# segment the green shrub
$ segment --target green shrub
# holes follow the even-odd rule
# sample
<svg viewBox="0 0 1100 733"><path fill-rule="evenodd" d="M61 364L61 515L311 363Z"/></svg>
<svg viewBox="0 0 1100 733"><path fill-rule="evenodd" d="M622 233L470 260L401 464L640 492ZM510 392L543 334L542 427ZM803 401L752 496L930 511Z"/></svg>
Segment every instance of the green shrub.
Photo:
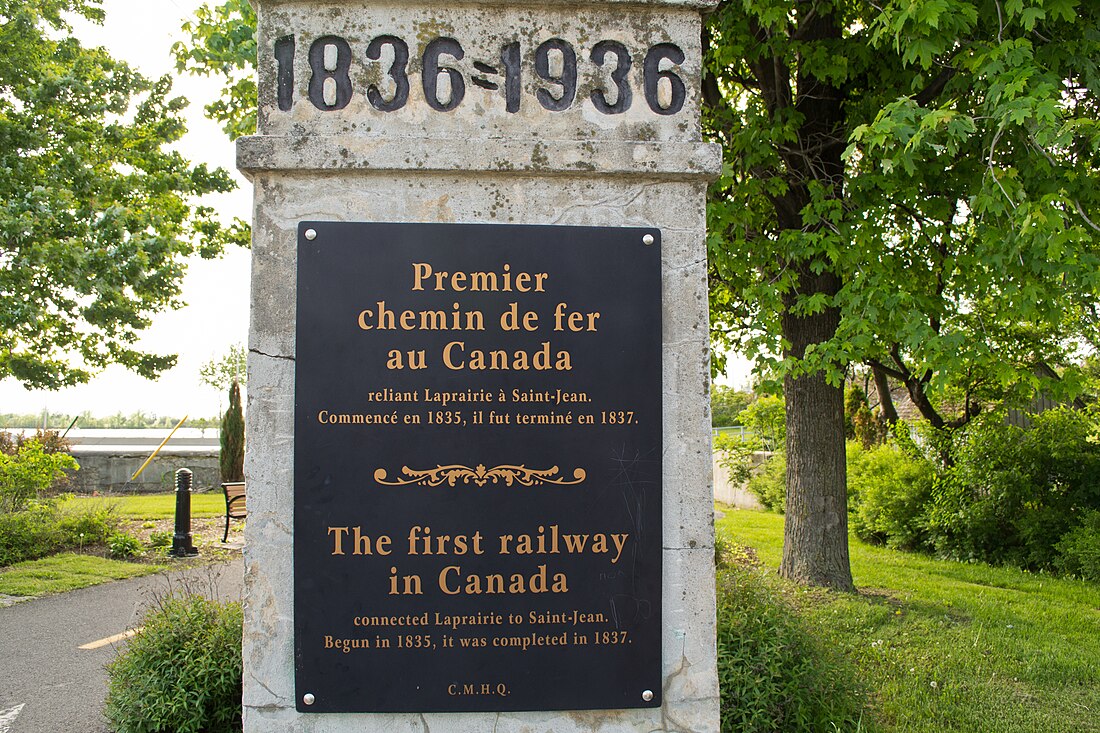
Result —
<svg viewBox="0 0 1100 733"><path fill-rule="evenodd" d="M1054 569L1059 555L1054 546L1077 525L1085 512L1100 509L1100 446L1087 440L1092 427L1086 415L1069 409L1056 409L1032 416L1032 427L1025 429L1006 424L999 413L980 415L958 434L950 453L954 463L935 484L929 514L930 540L940 554L964 560L975 559L995 564L1011 564L1027 569Z"/></svg>
<svg viewBox="0 0 1100 733"><path fill-rule="evenodd" d="M785 453L781 451L773 454L762 465L759 471L748 480L746 488L758 498L763 506L768 509L783 514L785 510L786 488L785 484L786 464Z"/></svg>
<svg viewBox="0 0 1100 733"><path fill-rule="evenodd" d="M867 405L862 405L854 416L854 428L855 438L864 448L869 450L875 446L883 444L887 438L889 430L885 422L881 419L877 409L874 413Z"/></svg>
<svg viewBox="0 0 1100 733"><path fill-rule="evenodd" d="M73 457L63 453L49 453L38 439L30 439L21 443L14 454L0 452L0 513L9 513L23 510L31 500L44 497L57 482L66 478L65 469L75 470L79 467Z"/></svg>
<svg viewBox="0 0 1100 733"><path fill-rule="evenodd" d="M167 547L172 544L173 533L165 531L154 531L150 533L149 543L151 548L158 549Z"/></svg>
<svg viewBox="0 0 1100 733"><path fill-rule="evenodd" d="M1060 571L1094 581L1100 581L1100 511L1091 511L1086 514L1082 523L1064 535L1055 547L1059 555L1056 564Z"/></svg>
<svg viewBox="0 0 1100 733"><path fill-rule="evenodd" d="M15 455L24 444L30 441L37 441L42 447L45 453L49 454L62 453L68 453L71 448L71 442L63 437L58 431L38 429L33 436L26 436L22 434L15 435L7 432L0 432L0 452L9 455Z"/></svg>
<svg viewBox="0 0 1100 733"><path fill-rule="evenodd" d="M895 445L883 445L871 450L861 450L856 443L848 443L848 479L850 526L862 540L896 548L911 550L926 548L928 538L926 512L932 493L935 472L930 462L904 454Z"/></svg>
<svg viewBox="0 0 1100 733"><path fill-rule="evenodd" d="M140 541L135 537L127 533L117 533L110 536L107 540L107 544L108 552L111 558L121 560L136 557L142 555L143 547Z"/></svg>
<svg viewBox="0 0 1100 733"><path fill-rule="evenodd" d="M104 543L110 535L116 531L119 520L110 509L99 507L75 507L68 503L61 505L56 500L30 501L24 510L0 515L0 567L49 555L68 548L77 548Z"/></svg>
<svg viewBox="0 0 1100 733"><path fill-rule="evenodd" d="M759 568L762 564L758 557L754 548L734 542L725 534L721 532L716 532L715 539L715 565L719 574L724 570L734 566L745 568Z"/></svg>
<svg viewBox="0 0 1100 733"><path fill-rule="evenodd" d="M720 570L727 566L733 548L733 544L728 537L720 532L716 532L714 542L714 557L715 567Z"/></svg>
<svg viewBox="0 0 1100 733"><path fill-rule="evenodd" d="M49 554L59 546L60 540L57 529L57 520L58 510L53 502L30 501L22 511L7 513L0 513L0 566L5 566L26 560L35 559Z"/></svg>
<svg viewBox="0 0 1100 733"><path fill-rule="evenodd" d="M196 595L170 596L145 616L142 630L131 639L126 649L108 665L108 692L104 713L116 733L227 733L241 730L242 660L242 611L239 603L222 604Z"/></svg>
<svg viewBox="0 0 1100 733"><path fill-rule="evenodd" d="M717 641L722 733L807 732L854 730L861 726L864 699L855 681L857 677L853 668L839 653L825 645L816 631L807 627L783 597L781 581L763 569L734 565L719 574L718 585Z"/></svg>
<svg viewBox="0 0 1100 733"><path fill-rule="evenodd" d="M120 520L112 506L98 505L82 505L78 502L62 502L57 517L57 525L60 536L59 541L61 546L68 548L104 544L117 530Z"/></svg>
<svg viewBox="0 0 1100 733"><path fill-rule="evenodd" d="M856 385L849 385L845 392L844 403L845 436L847 440L855 440L868 450L883 443L886 439L888 431L887 425L880 418L878 413L872 411L869 405L867 395L862 388Z"/></svg>

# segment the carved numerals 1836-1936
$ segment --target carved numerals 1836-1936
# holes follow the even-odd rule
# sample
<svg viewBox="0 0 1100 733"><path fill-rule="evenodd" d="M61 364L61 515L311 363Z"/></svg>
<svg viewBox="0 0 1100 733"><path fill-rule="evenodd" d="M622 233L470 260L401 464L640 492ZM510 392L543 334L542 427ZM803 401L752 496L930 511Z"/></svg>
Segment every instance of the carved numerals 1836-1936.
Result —
<svg viewBox="0 0 1100 733"><path fill-rule="evenodd" d="M336 111L347 106L356 92L350 74L356 55L347 40L333 34L316 38L308 48L309 81L308 100L321 111ZM539 81L533 94L539 105L552 112L566 111L577 102L580 62L577 50L566 40L552 38L535 47L531 64ZM436 37L425 44L420 54L421 82L425 101L433 109L444 113L460 106L466 94L466 78L454 64L466 57L462 45L454 38ZM607 116L626 112L634 102L630 76L635 57L623 43L604 39L588 49L587 58L602 73L588 96L595 109ZM411 86L409 76L410 48L404 40L392 35L378 35L364 48L366 61L381 62L385 83L369 83L363 92L372 107L384 113L402 109L409 101ZM685 61L685 53L673 43L657 43L638 55L642 68L644 98L650 110L659 115L674 115L682 109L686 98L686 85L674 68ZM506 112L517 113L521 105L523 48L518 40L504 45L493 63L475 60L469 81L480 88L493 91L503 89ZM288 112L294 105L294 61L297 41L293 35L279 38L274 47L278 107Z"/></svg>

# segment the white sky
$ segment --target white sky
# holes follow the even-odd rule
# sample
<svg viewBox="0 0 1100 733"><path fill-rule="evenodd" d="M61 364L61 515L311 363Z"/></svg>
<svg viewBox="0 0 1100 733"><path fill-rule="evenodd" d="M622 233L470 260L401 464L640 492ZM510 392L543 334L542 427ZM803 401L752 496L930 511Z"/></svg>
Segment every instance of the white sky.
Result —
<svg viewBox="0 0 1100 733"><path fill-rule="evenodd" d="M247 342L248 316L249 252L235 247L219 260L207 261L195 258L189 265L182 296L188 307L159 315L140 344L153 353L178 353L177 367L164 373L157 382L146 380L118 366L110 367L87 384L54 392L28 391L13 379L0 381L0 413L78 413L89 411L99 416L140 411L179 418L215 416L226 399L198 380L200 365L225 353L231 344ZM73 25L85 45L104 45L116 59L126 60L149 78L175 72L170 50L172 43L185 37L180 30L183 19L191 16L202 0L104 0L102 4L107 16L103 27L83 22ZM213 78L178 76L172 93L192 101L185 113L189 132L176 147L193 161L222 167L232 172L240 185L234 193L203 199L218 210L225 222L236 216L248 221L251 216L251 187L235 170L233 145L216 124L203 117L203 106L216 98L221 85Z"/></svg>
<svg viewBox="0 0 1100 733"><path fill-rule="evenodd" d="M184 309L159 315L140 343L143 348L155 353L178 353L177 367L163 373L158 381L148 381L121 367L111 366L87 384L54 392L28 391L13 379L0 381L0 413L56 413L78 414L88 410L97 417L139 411L178 419L187 414L194 418L217 416L226 398L199 381L198 372L203 364L224 354L233 343L247 343L248 317L249 251L235 248L216 261L191 260L183 287ZM102 26L82 22L74 24L76 33L86 45L104 45L114 57L128 62L150 78L170 72L175 78L173 93L191 100L185 113L189 132L176 147L193 161L223 167L233 173L240 187L234 193L203 199L218 210L224 221L251 218L251 186L235 171L235 149L216 124L203 117L203 107L218 96L220 81L208 77L176 76L170 50L172 43L185 38L179 27L202 4L202 0L102 0L107 19ZM749 366L741 357L731 354L729 374L722 381L737 387L747 386Z"/></svg>

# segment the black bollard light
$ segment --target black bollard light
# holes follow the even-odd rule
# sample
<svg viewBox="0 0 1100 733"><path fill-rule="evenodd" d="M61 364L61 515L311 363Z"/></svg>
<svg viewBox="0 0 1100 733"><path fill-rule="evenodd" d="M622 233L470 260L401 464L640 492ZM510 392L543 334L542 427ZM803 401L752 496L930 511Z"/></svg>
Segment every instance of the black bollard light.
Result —
<svg viewBox="0 0 1100 733"><path fill-rule="evenodd" d="M192 472L186 468L181 468L176 471L176 493L175 530L172 547L170 554L176 557L186 557L198 555L198 550L194 548L190 528L190 504L192 480Z"/></svg>

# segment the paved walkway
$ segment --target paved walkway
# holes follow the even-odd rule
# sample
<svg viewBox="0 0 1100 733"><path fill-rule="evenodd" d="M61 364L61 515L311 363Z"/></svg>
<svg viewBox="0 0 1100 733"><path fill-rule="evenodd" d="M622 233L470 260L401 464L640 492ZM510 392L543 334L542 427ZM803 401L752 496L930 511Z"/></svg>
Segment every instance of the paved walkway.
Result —
<svg viewBox="0 0 1100 733"><path fill-rule="evenodd" d="M0 610L0 733L108 733L102 713L106 689L105 664L116 656L126 632L139 624L149 600L172 589L186 589L222 600L240 600L244 566L239 556L229 564L205 566L182 573L174 572L112 583L19 603Z"/></svg>

